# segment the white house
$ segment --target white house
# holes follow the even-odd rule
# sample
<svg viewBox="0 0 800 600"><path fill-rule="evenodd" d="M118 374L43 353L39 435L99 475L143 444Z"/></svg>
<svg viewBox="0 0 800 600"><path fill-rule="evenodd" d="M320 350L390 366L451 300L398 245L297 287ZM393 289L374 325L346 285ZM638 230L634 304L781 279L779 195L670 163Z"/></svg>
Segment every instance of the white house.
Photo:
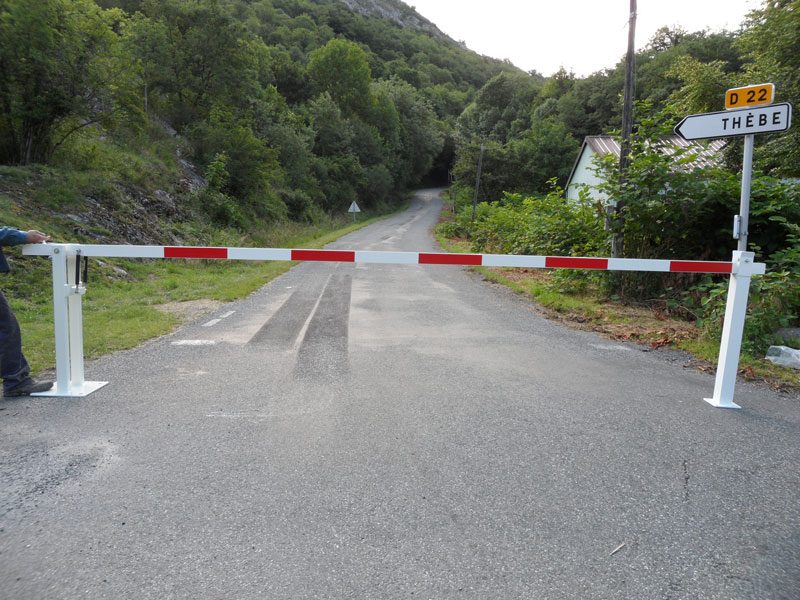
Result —
<svg viewBox="0 0 800 600"><path fill-rule="evenodd" d="M595 166L592 159L596 156L604 156L611 153L618 159L621 151L620 144L613 136L587 136L582 144L566 185L566 200L578 200L580 189L584 186L588 186L592 198L605 202L608 196L594 188L604 180L594 172ZM698 156L692 164L697 166L718 165L722 158L720 150L726 145L726 141L721 139L711 140L705 145L695 144L676 135L664 138L671 143L662 146L662 152L669 154L678 149L692 147L696 149Z"/></svg>

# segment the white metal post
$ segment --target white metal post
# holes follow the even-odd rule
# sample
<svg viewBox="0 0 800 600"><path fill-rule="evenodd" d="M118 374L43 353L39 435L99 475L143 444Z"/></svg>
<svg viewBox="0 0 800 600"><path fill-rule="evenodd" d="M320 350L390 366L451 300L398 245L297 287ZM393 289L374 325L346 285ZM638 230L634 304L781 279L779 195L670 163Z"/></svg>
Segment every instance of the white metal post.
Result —
<svg viewBox="0 0 800 600"><path fill-rule="evenodd" d="M740 408L733 400L734 391L738 368L751 276L764 273L764 263L754 264L754 253L735 251L733 255L734 270L731 275L728 293L713 397L704 399L717 408Z"/></svg>
<svg viewBox="0 0 800 600"><path fill-rule="evenodd" d="M69 294L66 299L69 328L69 346L70 368L69 372L70 388L78 390L82 389L84 385L83 343L82 304L81 294L85 293L85 287L80 286L80 282L76 281L75 274L76 265L80 269L79 257L70 253L67 257L67 273Z"/></svg>
<svg viewBox="0 0 800 600"><path fill-rule="evenodd" d="M738 241L737 250L744 252L747 251L747 243L749 224L749 212L753 164L754 134L744 136L744 150L742 176L740 198L739 229L738 236L733 235Z"/></svg>
<svg viewBox="0 0 800 600"><path fill-rule="evenodd" d="M63 246L58 248L53 248L52 260L54 321L55 339L56 367L57 380L55 385L55 389L45 393L49 394L53 392L65 395L69 392L70 374L70 365L69 326L67 296L68 285L67 266L67 248Z"/></svg>
<svg viewBox="0 0 800 600"><path fill-rule="evenodd" d="M79 259L73 246L67 245L58 245L52 248L53 295L56 367L56 383L49 391L33 394L37 396L83 397L104 386L108 382L85 382L84 374L81 295L87 290L76 279L75 274Z"/></svg>

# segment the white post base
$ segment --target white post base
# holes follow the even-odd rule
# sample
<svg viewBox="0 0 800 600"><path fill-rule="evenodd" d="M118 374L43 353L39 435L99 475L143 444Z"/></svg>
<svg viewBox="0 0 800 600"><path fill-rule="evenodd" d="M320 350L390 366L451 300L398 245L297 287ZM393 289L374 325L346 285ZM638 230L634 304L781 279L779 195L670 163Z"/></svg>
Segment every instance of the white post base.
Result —
<svg viewBox="0 0 800 600"><path fill-rule="evenodd" d="M719 408L741 408L733 400L748 300L751 276L764 273L765 265L761 263L754 263L754 252L733 251L733 266L727 298L714 391L712 398L704 398L713 406Z"/></svg>
<svg viewBox="0 0 800 600"><path fill-rule="evenodd" d="M81 386L73 385L69 386L64 393L58 391L58 384L54 384L50 390L44 392L34 393L30 396L45 397L78 398L87 396L108 384L110 382L102 382L84 381Z"/></svg>
<svg viewBox="0 0 800 600"><path fill-rule="evenodd" d="M742 407L731 401L723 401L719 399L711 398L704 398L704 400L713 406L719 408L739 409Z"/></svg>

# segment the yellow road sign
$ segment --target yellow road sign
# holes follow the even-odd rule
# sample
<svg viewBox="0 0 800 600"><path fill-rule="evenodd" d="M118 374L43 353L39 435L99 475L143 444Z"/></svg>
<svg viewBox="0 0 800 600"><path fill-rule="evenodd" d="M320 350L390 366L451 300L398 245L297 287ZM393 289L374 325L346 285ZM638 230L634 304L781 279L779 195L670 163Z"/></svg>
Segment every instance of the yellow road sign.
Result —
<svg viewBox="0 0 800 600"><path fill-rule="evenodd" d="M771 104L774 99L775 87L773 83L762 84L730 89L726 91L725 98L725 108L729 109L744 108L766 104Z"/></svg>

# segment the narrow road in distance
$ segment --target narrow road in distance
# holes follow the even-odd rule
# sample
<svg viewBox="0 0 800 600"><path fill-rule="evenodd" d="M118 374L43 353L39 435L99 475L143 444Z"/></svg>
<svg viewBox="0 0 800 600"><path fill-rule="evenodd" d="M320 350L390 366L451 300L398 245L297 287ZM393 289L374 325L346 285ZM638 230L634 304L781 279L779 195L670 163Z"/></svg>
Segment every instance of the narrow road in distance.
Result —
<svg viewBox="0 0 800 600"><path fill-rule="evenodd" d="M87 379L111 382L85 399L6 399L0 407L0 591L12 599L177 598L478 598L482 599L747 598L796 599L800 583L800 400L739 381L736 411L715 409L702 400L713 392L713 377L687 368L684 355L615 342L542 319L527 300L458 266L303 263L248 297L137 348L87 364ZM328 248L360 250L437 251L431 231L442 208L437 189L419 192L407 211L346 236Z"/></svg>

